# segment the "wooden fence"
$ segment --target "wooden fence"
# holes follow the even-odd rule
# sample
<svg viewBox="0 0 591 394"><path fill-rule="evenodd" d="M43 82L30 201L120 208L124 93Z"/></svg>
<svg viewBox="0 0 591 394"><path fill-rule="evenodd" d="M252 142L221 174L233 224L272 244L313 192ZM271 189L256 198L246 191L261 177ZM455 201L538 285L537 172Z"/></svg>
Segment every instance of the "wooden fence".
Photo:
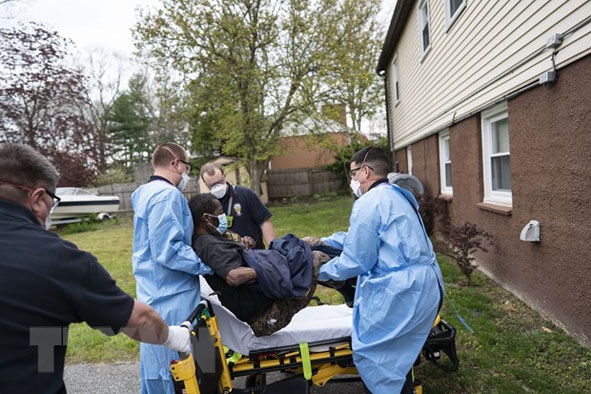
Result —
<svg viewBox="0 0 591 394"><path fill-rule="evenodd" d="M119 212L132 212L133 210L131 203L131 194L139 187L141 183L137 183L133 182L133 183L116 184L103 186L90 190L102 195L115 195L119 197L120 203ZM189 199L194 195L199 193L198 185L193 179L187 186L184 191L185 196Z"/></svg>
<svg viewBox="0 0 591 394"><path fill-rule="evenodd" d="M342 182L335 173L317 168L313 169L295 169L273 170L269 171L267 175L267 183L268 195L271 200L275 199L288 198L296 196L310 196L338 191L342 189Z"/></svg>
<svg viewBox="0 0 591 394"><path fill-rule="evenodd" d="M267 177L267 191L270 200L296 197L304 197L333 192L341 190L343 186L341 180L332 172L319 169L288 169L284 170L273 170L268 172ZM131 195L141 183L139 182L131 182L133 183L116 184L103 186L89 190L100 195L115 195L119 197L120 201L119 212L132 212ZM184 193L188 200L194 195L200 193L198 183L193 179L187 186Z"/></svg>

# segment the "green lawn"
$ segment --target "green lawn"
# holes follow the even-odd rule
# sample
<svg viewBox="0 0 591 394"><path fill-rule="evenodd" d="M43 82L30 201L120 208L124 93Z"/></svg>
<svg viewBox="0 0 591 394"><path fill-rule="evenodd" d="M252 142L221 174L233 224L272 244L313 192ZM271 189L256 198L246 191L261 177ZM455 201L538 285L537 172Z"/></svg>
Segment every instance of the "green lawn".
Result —
<svg viewBox="0 0 591 394"><path fill-rule="evenodd" d="M428 394L471 393L574 393L591 393L591 350L581 347L559 328L530 309L516 298L476 271L472 277L473 284L469 287L461 287L463 276L454 263L443 255L439 259L446 282L448 296L474 331L473 335L459 322L449 300L445 301L441 316L457 328L457 345L461 368L455 373L446 372L431 363L423 362L417 370L417 375L423 382L424 392ZM300 201L285 205L272 205L273 221L277 235L292 233L298 236L312 235L321 236L340 230L346 231L352 202L350 197L329 196L310 201ZM95 254L124 290L135 295L135 285L130 264L132 228L130 219L123 217L96 230L62 236ZM71 326L67 359L68 363L91 362L108 362L138 359L138 345L121 334L110 338L89 328L84 323ZM339 302L340 295L326 289L319 289L318 294L325 302Z"/></svg>

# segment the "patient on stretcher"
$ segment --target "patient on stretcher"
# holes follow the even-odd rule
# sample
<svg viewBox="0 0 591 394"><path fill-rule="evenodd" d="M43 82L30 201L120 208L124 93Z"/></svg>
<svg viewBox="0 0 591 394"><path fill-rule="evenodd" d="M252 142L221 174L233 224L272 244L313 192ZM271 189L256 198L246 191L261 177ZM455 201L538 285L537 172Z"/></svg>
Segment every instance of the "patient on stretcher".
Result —
<svg viewBox="0 0 591 394"><path fill-rule="evenodd" d="M219 227L224 213L221 205L215 196L208 193L195 196L188 202L194 222L193 248L204 263L211 267L215 274L203 276L209 285L215 292L222 304L239 319L248 323L257 337L270 335L288 325L294 314L308 305L316 289L318 268L330 259L324 252L312 251L308 245L293 235L289 235L274 240L267 250L247 250L242 243L233 241L222 235L225 229Z"/></svg>

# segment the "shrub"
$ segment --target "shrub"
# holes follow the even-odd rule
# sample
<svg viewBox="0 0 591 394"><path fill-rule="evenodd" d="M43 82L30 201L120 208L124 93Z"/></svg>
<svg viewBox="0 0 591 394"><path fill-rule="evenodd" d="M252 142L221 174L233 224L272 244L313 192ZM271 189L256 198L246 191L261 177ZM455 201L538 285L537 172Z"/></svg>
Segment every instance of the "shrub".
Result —
<svg viewBox="0 0 591 394"><path fill-rule="evenodd" d="M447 244L442 249L436 248L438 252L448 255L456 261L461 271L466 278L466 285L469 286L471 275L477 267L474 263L475 259L473 254L479 250L485 252L489 251L485 248L484 243L488 246L493 245L494 241L494 237L486 231L477 227L477 225L466 221L463 225L459 226L448 223L446 231Z"/></svg>
<svg viewBox="0 0 591 394"><path fill-rule="evenodd" d="M99 175L92 184L94 187L98 187L108 185L122 183L126 183L133 182L133 176L129 172L124 169L120 167L114 167L109 169L105 172Z"/></svg>

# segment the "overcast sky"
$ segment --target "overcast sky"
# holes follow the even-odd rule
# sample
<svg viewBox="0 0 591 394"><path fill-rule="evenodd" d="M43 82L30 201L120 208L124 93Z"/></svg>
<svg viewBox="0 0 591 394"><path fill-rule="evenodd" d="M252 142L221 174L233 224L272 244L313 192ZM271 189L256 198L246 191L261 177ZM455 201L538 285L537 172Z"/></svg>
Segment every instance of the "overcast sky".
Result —
<svg viewBox="0 0 591 394"><path fill-rule="evenodd" d="M78 49L82 52L95 48L102 48L127 54L131 54L134 50L130 30L136 19L136 6L152 6L157 4L157 0L17 0L9 5L0 6L5 8L0 11L0 15L4 17L0 23L5 26L16 21L14 20L40 22L48 27L56 30L63 36L71 39L75 42Z"/></svg>
<svg viewBox="0 0 591 394"><path fill-rule="evenodd" d="M0 6L0 26L6 26L18 20L23 21L36 21L56 30L63 36L72 39L80 52L86 52L90 49L99 48L131 55L133 48L130 30L136 19L136 8L156 6L159 0L17 0ZM386 27L391 17L396 0L383 0L383 10L379 17Z"/></svg>
<svg viewBox="0 0 591 394"><path fill-rule="evenodd" d="M159 0L14 0L4 4L0 4L0 27L5 27L13 25L19 21L24 22L35 21L59 32L61 36L71 39L75 44L82 58L86 58L90 52L98 49L107 54L112 52L131 57L134 49L130 30L136 21L137 16L136 8L154 7L159 4ZM382 0L382 10L378 18L387 30L391 18L396 0ZM383 119L378 119L363 127L368 132L385 132L385 124Z"/></svg>

